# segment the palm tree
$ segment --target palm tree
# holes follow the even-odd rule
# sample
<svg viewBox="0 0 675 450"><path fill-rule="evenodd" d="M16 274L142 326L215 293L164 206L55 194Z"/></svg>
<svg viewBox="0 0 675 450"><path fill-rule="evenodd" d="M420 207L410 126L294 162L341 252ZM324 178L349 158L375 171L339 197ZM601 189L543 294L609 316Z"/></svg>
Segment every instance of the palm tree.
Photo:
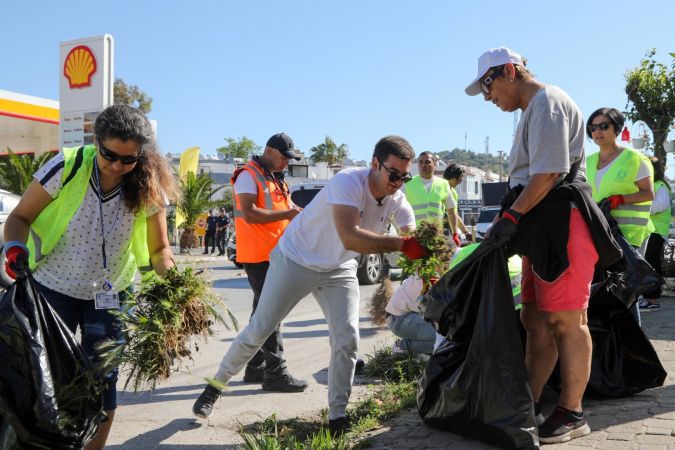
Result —
<svg viewBox="0 0 675 450"><path fill-rule="evenodd" d="M39 155L29 154L18 155L7 147L8 156L4 158L0 158L0 188L4 189L18 195L22 195L32 181L34 173L56 154L52 152L46 152Z"/></svg>
<svg viewBox="0 0 675 450"><path fill-rule="evenodd" d="M310 149L311 154L310 159L315 162L323 161L328 163L328 165L333 165L342 161L349 156L348 146L344 144L337 145L330 136L326 136L324 142Z"/></svg>
<svg viewBox="0 0 675 450"><path fill-rule="evenodd" d="M194 229L194 225L200 214L211 207L215 206L221 202L213 201L211 197L225 186L220 186L216 189L212 189L213 180L209 174L205 173L197 175L193 172L188 172L186 176L180 179L181 197L176 206L177 211L182 215L185 220L179 227L184 230L181 236L179 245L181 250L187 250L198 247L198 241Z"/></svg>

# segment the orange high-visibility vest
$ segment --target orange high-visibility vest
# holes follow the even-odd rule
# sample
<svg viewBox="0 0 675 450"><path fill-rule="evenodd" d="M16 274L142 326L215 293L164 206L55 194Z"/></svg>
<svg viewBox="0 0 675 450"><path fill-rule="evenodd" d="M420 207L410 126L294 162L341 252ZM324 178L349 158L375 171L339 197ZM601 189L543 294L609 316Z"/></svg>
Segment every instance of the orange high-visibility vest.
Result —
<svg viewBox="0 0 675 450"><path fill-rule="evenodd" d="M237 262L246 263L255 263L269 261L269 256L288 224L289 220L283 220L267 223L261 223L251 224L246 221L242 213L239 198L234 191L234 211L236 242L236 256ZM290 210L290 197L288 188L285 182L277 179L277 183L269 176L265 176L265 170L253 161L249 161L245 166L235 171L230 183L234 186L236 179L243 170L247 171L251 174L257 185L257 198L255 204L258 208L273 210Z"/></svg>

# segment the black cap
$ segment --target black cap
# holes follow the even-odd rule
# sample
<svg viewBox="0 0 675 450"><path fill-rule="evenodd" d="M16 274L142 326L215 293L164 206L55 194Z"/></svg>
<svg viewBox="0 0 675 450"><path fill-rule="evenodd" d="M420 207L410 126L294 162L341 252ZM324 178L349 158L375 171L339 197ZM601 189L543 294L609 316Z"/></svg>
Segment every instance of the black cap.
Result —
<svg viewBox="0 0 675 450"><path fill-rule="evenodd" d="M297 160L301 160L301 155L295 151L294 143L290 136L289 136L284 133L278 133L269 138L266 144L266 146L273 148L281 152L285 156Z"/></svg>

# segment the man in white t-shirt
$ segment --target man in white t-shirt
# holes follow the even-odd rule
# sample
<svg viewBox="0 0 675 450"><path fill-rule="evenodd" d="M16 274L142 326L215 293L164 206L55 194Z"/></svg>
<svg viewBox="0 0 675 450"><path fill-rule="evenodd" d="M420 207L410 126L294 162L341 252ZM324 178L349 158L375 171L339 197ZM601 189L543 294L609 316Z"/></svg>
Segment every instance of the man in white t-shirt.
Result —
<svg viewBox="0 0 675 450"><path fill-rule="evenodd" d="M331 352L328 375L329 428L333 434L344 432L348 427L345 411L351 391L359 338L359 290L355 257L360 253L382 253L401 251L413 260L423 257L427 251L412 237L387 236L385 232L391 221L395 221L404 233L415 229L414 213L400 190L403 183L411 178L409 172L414 155L411 145L403 138L396 136L386 136L376 143L370 167L349 169L339 172L302 212L287 227L276 248L272 251L269 269L256 311L247 327L235 339L224 358L214 378L218 383L225 383L242 369L278 323L282 321L302 298L312 293L320 305L328 323ZM212 414L214 404L222 392L214 386L208 385L193 406L193 414L206 419Z"/></svg>

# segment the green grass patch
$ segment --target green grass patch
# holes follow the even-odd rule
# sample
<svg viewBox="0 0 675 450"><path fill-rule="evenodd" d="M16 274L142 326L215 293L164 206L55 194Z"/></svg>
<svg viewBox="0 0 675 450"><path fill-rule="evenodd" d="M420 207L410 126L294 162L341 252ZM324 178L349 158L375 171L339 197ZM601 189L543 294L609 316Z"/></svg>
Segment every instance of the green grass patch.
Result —
<svg viewBox="0 0 675 450"><path fill-rule="evenodd" d="M262 421L242 427L240 434L245 441L243 449L252 450L340 450L365 448L368 442L362 435L368 431L381 427L385 421L397 415L401 410L412 407L416 404L417 379L425 367L424 362L408 354L394 354L389 347L377 349L364 368L366 376L382 380L381 384L369 386L370 393L367 397L347 409L347 414L353 429L345 435L332 436L328 430L327 412L324 408L317 419L302 419L298 418L279 420L273 415Z"/></svg>

